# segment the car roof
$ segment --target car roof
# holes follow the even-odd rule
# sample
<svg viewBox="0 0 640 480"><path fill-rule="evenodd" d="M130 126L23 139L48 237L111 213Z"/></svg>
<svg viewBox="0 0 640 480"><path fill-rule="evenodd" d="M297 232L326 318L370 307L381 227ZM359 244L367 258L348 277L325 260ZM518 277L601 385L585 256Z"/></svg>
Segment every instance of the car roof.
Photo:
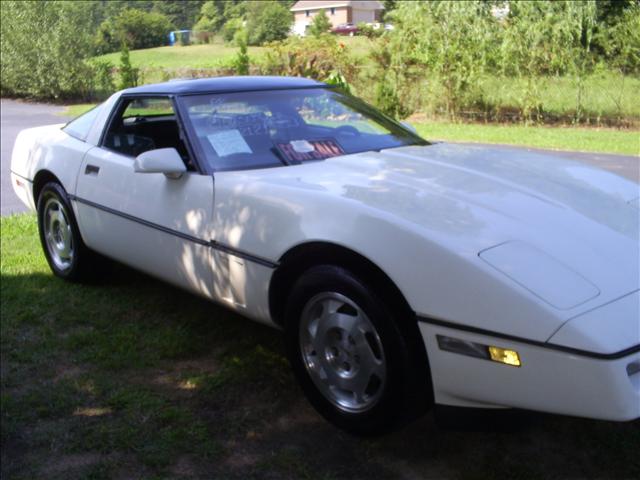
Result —
<svg viewBox="0 0 640 480"><path fill-rule="evenodd" d="M184 94L213 93L266 90L326 87L325 83L309 79L296 77L260 76L235 76L231 77L224 77L178 80L155 84L151 84L127 89L122 91L123 94Z"/></svg>

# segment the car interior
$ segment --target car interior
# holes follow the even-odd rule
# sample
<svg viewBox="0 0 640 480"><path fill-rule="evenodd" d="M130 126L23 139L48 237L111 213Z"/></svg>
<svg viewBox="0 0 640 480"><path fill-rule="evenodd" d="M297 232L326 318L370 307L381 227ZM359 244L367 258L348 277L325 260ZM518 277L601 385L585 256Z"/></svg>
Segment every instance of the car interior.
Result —
<svg viewBox="0 0 640 480"><path fill-rule="evenodd" d="M194 170L194 166L189 157L188 151L182 139L176 118L168 99L135 99L124 105L119 114L115 116L103 141L103 146L128 156L134 157L149 150L172 147L176 149L185 163L188 170ZM153 100L164 102L162 111L153 104Z"/></svg>

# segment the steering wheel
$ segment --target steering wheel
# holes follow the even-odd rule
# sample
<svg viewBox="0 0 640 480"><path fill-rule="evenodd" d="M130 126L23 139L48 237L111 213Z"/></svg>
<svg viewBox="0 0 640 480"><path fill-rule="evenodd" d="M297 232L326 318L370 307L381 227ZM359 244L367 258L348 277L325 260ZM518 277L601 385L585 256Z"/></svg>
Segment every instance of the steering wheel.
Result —
<svg viewBox="0 0 640 480"><path fill-rule="evenodd" d="M354 137L358 137L361 136L361 132L358 129L351 125L342 125L344 126L337 127L335 130L337 134L341 135L343 134Z"/></svg>

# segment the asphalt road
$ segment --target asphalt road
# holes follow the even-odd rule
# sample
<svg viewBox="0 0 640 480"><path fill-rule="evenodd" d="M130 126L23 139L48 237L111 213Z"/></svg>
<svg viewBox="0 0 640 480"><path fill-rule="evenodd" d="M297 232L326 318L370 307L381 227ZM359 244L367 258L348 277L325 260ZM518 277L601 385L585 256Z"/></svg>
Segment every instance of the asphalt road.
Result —
<svg viewBox="0 0 640 480"><path fill-rule="evenodd" d="M23 212L27 210L14 193L11 185L10 170L11 153L18 133L23 129L38 126L65 122L69 119L55 114L64 110L64 107L41 104L29 103L3 99L0 102L1 125L0 132L1 147L0 152L0 214L4 216L13 213Z"/></svg>
<svg viewBox="0 0 640 480"><path fill-rule="evenodd" d="M1 117L1 133L0 198L1 216L26 211L26 207L18 200L13 191L10 178L10 164L11 154L16 136L20 130L31 127L66 122L68 118L55 114L62 111L63 107L42 104L28 103L2 99L0 103ZM528 150L546 153L579 161L608 170L634 181L640 183L640 157L591 153L551 151L522 147Z"/></svg>

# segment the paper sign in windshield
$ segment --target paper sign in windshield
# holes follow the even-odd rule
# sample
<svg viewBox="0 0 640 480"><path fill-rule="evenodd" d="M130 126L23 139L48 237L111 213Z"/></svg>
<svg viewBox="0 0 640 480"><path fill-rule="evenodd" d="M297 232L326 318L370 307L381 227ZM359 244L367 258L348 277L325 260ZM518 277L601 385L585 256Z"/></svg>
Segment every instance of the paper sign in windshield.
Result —
<svg viewBox="0 0 640 480"><path fill-rule="evenodd" d="M297 163L312 160L320 160L341 155L345 153L341 146L334 139L324 139L320 140L297 140L286 143L279 143L276 145L278 149L287 161Z"/></svg>
<svg viewBox="0 0 640 480"><path fill-rule="evenodd" d="M240 133L237 129L231 129L217 132L206 136L218 156L223 157L230 155L241 153L252 153L251 149Z"/></svg>

